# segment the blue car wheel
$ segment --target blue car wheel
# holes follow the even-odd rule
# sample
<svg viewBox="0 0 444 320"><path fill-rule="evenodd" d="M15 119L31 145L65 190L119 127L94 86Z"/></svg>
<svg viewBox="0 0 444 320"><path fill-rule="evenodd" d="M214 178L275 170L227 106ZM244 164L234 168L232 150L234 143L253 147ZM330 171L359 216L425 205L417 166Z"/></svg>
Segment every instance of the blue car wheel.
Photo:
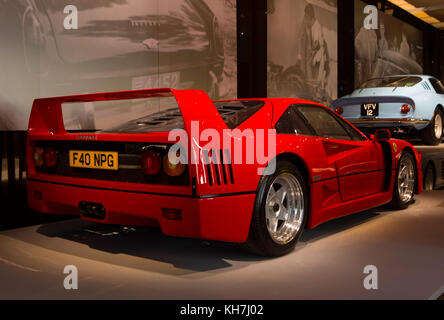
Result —
<svg viewBox="0 0 444 320"><path fill-rule="evenodd" d="M441 142L442 138L443 128L443 121L444 117L442 112L440 109L436 108L432 119L430 123L425 129L421 131L422 138L424 143L428 145L437 145Z"/></svg>

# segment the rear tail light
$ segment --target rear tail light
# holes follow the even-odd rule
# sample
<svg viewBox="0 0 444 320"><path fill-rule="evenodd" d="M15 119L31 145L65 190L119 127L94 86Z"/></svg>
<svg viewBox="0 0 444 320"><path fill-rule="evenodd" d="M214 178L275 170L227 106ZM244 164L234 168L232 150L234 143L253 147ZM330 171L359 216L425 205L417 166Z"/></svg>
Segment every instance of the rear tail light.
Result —
<svg viewBox="0 0 444 320"><path fill-rule="evenodd" d="M33 160L34 164L36 167L40 167L44 165L44 158L43 153L44 155L44 149L40 147L35 147L33 150Z"/></svg>
<svg viewBox="0 0 444 320"><path fill-rule="evenodd" d="M33 160L34 164L36 167L40 167L44 166L50 168L56 166L58 160L58 156L56 150L52 148L49 147L45 148L39 147L35 147L33 150Z"/></svg>
<svg viewBox="0 0 444 320"><path fill-rule="evenodd" d="M52 148L45 148L44 151L43 155L44 163L45 167L54 167L57 163L57 155L56 151Z"/></svg>
<svg viewBox="0 0 444 320"><path fill-rule="evenodd" d="M174 177L182 175L185 171L186 167L186 165L181 162L179 158L180 157L180 153L179 150L176 154L177 158L176 161L170 161L169 157L169 153L165 154L163 158L163 169L168 176L170 176Z"/></svg>
<svg viewBox="0 0 444 320"><path fill-rule="evenodd" d="M403 114L407 114L409 113L411 109L409 105L405 104L401 107L401 113Z"/></svg>
<svg viewBox="0 0 444 320"><path fill-rule="evenodd" d="M158 151L154 150L150 150L145 152L142 156L141 161L141 168L145 175L155 175L160 171L161 165L161 157Z"/></svg>
<svg viewBox="0 0 444 320"><path fill-rule="evenodd" d="M341 107L337 107L335 110L336 113L340 115L343 113L343 108Z"/></svg>

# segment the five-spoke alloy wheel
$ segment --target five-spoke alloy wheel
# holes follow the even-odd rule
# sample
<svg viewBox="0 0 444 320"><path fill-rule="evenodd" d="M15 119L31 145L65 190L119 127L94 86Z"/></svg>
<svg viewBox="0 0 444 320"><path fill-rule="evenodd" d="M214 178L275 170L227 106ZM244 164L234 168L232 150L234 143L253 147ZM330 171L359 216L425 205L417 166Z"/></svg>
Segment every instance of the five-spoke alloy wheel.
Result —
<svg viewBox="0 0 444 320"><path fill-rule="evenodd" d="M305 226L307 218L309 205L307 187L303 176L298 168L290 162L286 160L277 161L276 169L273 174L263 176L260 181L256 197L254 210L250 228L249 236L245 246L251 251L258 254L268 256L281 256L293 250Z"/></svg>
<svg viewBox="0 0 444 320"><path fill-rule="evenodd" d="M292 241L300 229L303 221L304 214L305 202L301 185L297 178L290 173L283 173L275 178L268 190L265 208L266 220L267 228L271 238L278 244L285 244Z"/></svg>
<svg viewBox="0 0 444 320"><path fill-rule="evenodd" d="M390 204L394 209L406 209L413 200L416 182L416 173L415 162L412 154L408 152L403 152L399 160L395 180L392 200Z"/></svg>

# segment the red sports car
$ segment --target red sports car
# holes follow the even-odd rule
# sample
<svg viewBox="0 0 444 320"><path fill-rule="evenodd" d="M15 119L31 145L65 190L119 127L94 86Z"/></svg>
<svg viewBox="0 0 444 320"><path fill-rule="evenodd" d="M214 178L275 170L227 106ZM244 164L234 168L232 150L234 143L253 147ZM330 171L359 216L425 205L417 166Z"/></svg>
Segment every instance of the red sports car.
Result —
<svg viewBox="0 0 444 320"><path fill-rule="evenodd" d="M28 195L30 207L42 213L80 214L82 218L101 223L154 226L159 226L164 234L242 243L250 250L262 255L275 256L286 254L294 248L304 228L313 228L326 221L389 203L396 209L406 208L413 200L414 194L422 191L421 157L412 145L404 141L392 139L388 130L378 130L373 137L368 138L342 118L325 106L310 101L295 99L252 99L213 102L202 90L151 89L39 99L34 101L28 129ZM175 100L176 105L169 104L134 120L119 124L109 129L102 128L88 132L73 132L65 129L62 110L64 104L82 102L94 103L103 102L123 103L129 99ZM251 157L252 153L265 153L263 149L268 150L268 157ZM265 138L264 132L272 133Z"/></svg>

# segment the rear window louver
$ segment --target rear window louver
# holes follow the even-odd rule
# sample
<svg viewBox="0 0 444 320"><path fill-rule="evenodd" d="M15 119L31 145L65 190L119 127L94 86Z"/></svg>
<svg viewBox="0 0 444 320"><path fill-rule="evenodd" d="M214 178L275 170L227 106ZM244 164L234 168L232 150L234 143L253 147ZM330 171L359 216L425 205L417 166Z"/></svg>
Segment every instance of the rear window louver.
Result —
<svg viewBox="0 0 444 320"><path fill-rule="evenodd" d="M109 129L101 130L101 132L110 133L117 133L140 132L147 133L145 132L164 131L170 131L176 129L184 129L184 125L183 120L181 113L174 108L154 113L141 118L130 121Z"/></svg>
<svg viewBox="0 0 444 320"><path fill-rule="evenodd" d="M425 90L431 90L430 86L426 83L428 82L422 82L422 86L423 86Z"/></svg>
<svg viewBox="0 0 444 320"><path fill-rule="evenodd" d="M260 109L265 105L265 101L255 100L244 100L246 101L238 100L233 101L215 101L214 104L220 115L226 124L229 129L234 129L247 120L252 116Z"/></svg>
<svg viewBox="0 0 444 320"><path fill-rule="evenodd" d="M208 177L208 182L210 186L217 185L221 185L234 184L234 178L232 165L231 160L231 155L228 149L224 150L216 150L203 150L204 160L204 168L205 172Z"/></svg>

